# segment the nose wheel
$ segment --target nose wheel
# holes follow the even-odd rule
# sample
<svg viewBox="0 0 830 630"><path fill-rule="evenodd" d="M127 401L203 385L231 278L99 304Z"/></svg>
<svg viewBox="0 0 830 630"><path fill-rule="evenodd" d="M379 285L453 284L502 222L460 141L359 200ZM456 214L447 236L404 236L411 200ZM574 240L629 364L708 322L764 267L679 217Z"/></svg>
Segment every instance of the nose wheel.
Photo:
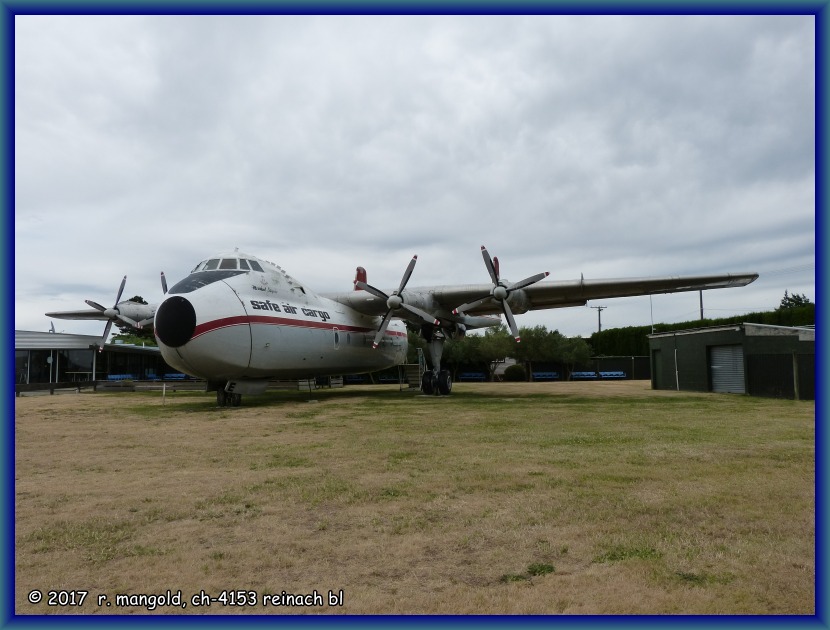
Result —
<svg viewBox="0 0 830 630"><path fill-rule="evenodd" d="M217 406L222 407L232 406L233 407L239 407L241 404L241 394L233 393L229 393L221 388L217 390Z"/></svg>

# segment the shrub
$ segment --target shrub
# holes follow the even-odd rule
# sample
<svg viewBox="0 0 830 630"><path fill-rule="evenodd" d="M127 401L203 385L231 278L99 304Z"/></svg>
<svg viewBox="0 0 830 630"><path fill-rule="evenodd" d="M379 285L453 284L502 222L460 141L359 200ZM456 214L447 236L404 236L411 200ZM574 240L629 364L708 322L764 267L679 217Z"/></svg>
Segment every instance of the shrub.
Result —
<svg viewBox="0 0 830 630"><path fill-rule="evenodd" d="M504 380L511 382L519 382L527 380L527 375L524 366L517 363L506 368L504 375Z"/></svg>

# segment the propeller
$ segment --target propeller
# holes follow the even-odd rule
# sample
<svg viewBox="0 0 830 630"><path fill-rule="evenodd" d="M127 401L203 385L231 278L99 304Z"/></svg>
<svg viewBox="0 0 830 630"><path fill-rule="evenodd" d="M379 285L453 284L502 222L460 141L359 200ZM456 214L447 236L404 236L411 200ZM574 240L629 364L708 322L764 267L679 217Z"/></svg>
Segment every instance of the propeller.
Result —
<svg viewBox="0 0 830 630"><path fill-rule="evenodd" d="M426 323L434 325L441 324L437 319L425 311L404 302L402 293L411 276L417 260L417 255L414 255L406 269L398 288L392 295L388 295L376 288L360 280L355 281L355 286L372 294L386 301L387 310L373 343L373 348L377 348L386 331L395 311L403 309L415 315Z"/></svg>
<svg viewBox="0 0 830 630"><path fill-rule="evenodd" d="M543 272L529 277L515 283L508 283L500 279L498 258L491 259L486 247L482 245L481 251L484 262L493 283L493 286L488 295L457 307L452 312L456 315L464 315L465 311L470 310L492 299L500 302L512 334L517 342L521 341L517 325L507 300L511 292L525 288L547 277L550 272Z"/></svg>
<svg viewBox="0 0 830 630"><path fill-rule="evenodd" d="M136 328L142 328L140 323L120 313L118 307L126 282L126 276L124 276L118 290L114 306L108 309L97 303L91 300L84 300L88 305L101 312L109 318L105 327L104 333L99 344L99 353L103 350L104 345L111 329L113 321L118 320Z"/></svg>

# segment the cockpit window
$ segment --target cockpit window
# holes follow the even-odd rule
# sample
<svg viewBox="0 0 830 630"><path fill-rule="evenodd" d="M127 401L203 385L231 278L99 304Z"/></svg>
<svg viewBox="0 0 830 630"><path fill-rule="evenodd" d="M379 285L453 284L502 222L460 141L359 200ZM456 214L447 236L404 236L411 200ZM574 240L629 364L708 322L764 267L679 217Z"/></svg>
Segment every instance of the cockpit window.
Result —
<svg viewBox="0 0 830 630"><path fill-rule="evenodd" d="M209 272L203 271L192 273L186 278L182 280L169 289L168 294L177 294L188 293L218 281L227 279L245 272L237 270L216 270Z"/></svg>
<svg viewBox="0 0 830 630"><path fill-rule="evenodd" d="M247 271L253 270L255 271L264 272L262 267L256 260L229 258L220 258L203 261L196 265L190 273L192 274L206 271L227 270L235 270L239 269Z"/></svg>

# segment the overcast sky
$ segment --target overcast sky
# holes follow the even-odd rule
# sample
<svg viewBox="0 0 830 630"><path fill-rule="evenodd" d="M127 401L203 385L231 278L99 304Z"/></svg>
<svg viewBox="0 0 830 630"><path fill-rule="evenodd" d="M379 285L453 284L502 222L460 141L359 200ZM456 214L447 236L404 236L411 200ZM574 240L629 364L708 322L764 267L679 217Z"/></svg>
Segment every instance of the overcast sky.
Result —
<svg viewBox="0 0 830 630"><path fill-rule="evenodd" d="M15 16L15 328L48 331L47 311L85 308L84 298L111 305L122 277L128 275L124 298L138 294L151 302L161 301L159 270L174 284L200 260L235 248L273 261L316 291L351 290L356 265L367 267L370 284L394 289L413 253L420 256L410 286L489 282L479 251L482 244L501 261L502 275L514 281L544 270L555 280L754 271L762 277L749 287L704 293L705 315L715 317L775 308L787 290L815 299L815 19L811 16L577 16L387 17L361 16ZM601 301L603 328L687 320L699 317L698 293ZM567 335L590 335L597 327L597 311L583 306L519 315L519 326L541 324ZM105 322L54 321L57 331L100 335Z"/></svg>

